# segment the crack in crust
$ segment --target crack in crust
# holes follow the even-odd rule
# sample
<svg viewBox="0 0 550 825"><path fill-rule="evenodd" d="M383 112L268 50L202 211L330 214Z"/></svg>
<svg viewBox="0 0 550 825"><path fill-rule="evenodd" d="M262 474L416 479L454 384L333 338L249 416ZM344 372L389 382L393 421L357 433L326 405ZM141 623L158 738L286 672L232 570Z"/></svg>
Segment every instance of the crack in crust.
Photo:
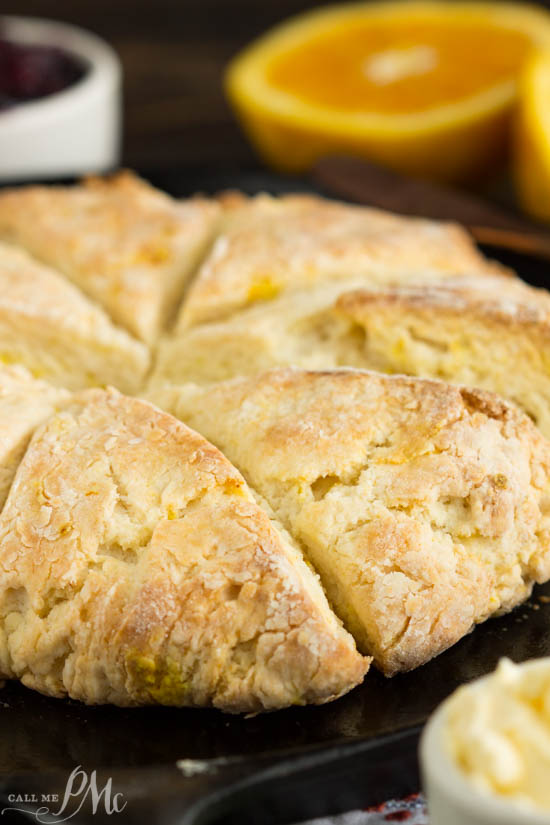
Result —
<svg viewBox="0 0 550 825"><path fill-rule="evenodd" d="M23 457L32 434L38 425L45 420L71 398L70 393L62 389L55 388L42 381L34 380L27 370L19 366L0 367L0 513L4 504L20 463Z"/></svg>
<svg viewBox="0 0 550 825"><path fill-rule="evenodd" d="M487 261L478 251L469 235L460 226L395 215L375 209L353 206L306 195L289 195L276 198L264 194L251 198L235 195L221 199L224 209L218 238L199 270L180 313L179 329L224 318L252 304L271 301L283 294L333 281L342 281L354 276L371 285L388 283L433 280L434 274L441 279L459 273L489 274L505 271L496 264Z"/></svg>
<svg viewBox="0 0 550 825"><path fill-rule="evenodd" d="M524 414L491 393L424 380L344 369L313 372L286 369L270 371L252 379L237 379L206 388L193 385L158 390L155 400L217 444L265 499L320 573L330 601L364 652L373 655L378 666L388 675L418 666L461 638L473 625L496 613L507 611L527 597L534 582L546 581L550 575L549 493L550 446Z"/></svg>
<svg viewBox="0 0 550 825"><path fill-rule="evenodd" d="M263 710L336 698L362 680L369 662L357 653L353 640L333 616L317 578L253 499L242 478L217 449L175 419L144 402L110 391L92 390L77 396L36 430L20 466L0 519L0 673L53 696L67 695L90 703L212 705L234 712Z"/></svg>
<svg viewBox="0 0 550 825"><path fill-rule="evenodd" d="M115 321L141 340L151 344L174 316L186 283L209 244L216 225L219 208L214 201L199 198L177 201L150 186L130 172L122 172L108 179L90 178L73 187L46 187L36 186L7 190L0 194L0 237L25 248L38 259L60 271L86 294L103 305Z"/></svg>

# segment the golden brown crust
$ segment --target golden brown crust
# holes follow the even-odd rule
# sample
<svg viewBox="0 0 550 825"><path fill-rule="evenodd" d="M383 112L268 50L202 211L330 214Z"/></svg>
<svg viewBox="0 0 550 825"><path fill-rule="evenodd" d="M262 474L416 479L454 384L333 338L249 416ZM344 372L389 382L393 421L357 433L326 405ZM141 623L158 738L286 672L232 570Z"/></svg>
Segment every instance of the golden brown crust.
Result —
<svg viewBox="0 0 550 825"><path fill-rule="evenodd" d="M78 285L83 291L103 305L115 321L146 342L154 340L177 308L185 283L212 234L219 209L214 202L199 198L178 202L150 186L128 171L109 178L91 178L73 187L47 187L35 186L3 191L0 195L0 237L25 247L37 258L58 269Z"/></svg>
<svg viewBox="0 0 550 825"><path fill-rule="evenodd" d="M450 314L462 316L466 313L488 320L502 322L506 326L537 324L550 325L550 295L546 290L533 288L517 278L491 276L450 279L438 283L399 285L375 291L361 288L343 293L336 302L336 307L345 313L358 317L362 314L379 308L388 307L419 313Z"/></svg>
<svg viewBox="0 0 550 825"><path fill-rule="evenodd" d="M354 362L384 371L432 377L489 389L511 400L530 415L546 437L550 437L550 297L546 291L532 288L517 279L485 278L479 279L462 279L423 287L395 288L378 292L359 290L342 295L335 305L336 319L363 333L363 355Z"/></svg>
<svg viewBox="0 0 550 825"><path fill-rule="evenodd" d="M92 390L81 395L37 430L21 463L0 520L0 673L52 696L67 695L90 703L194 705L213 705L236 713L333 699L360 682L368 666L330 610L316 577L253 499L241 476L211 444L170 416L141 401L110 391Z"/></svg>
<svg viewBox="0 0 550 825"><path fill-rule="evenodd" d="M325 281L362 277L367 284L386 284L391 281L420 282L459 273L490 273L499 268L483 258L466 232L459 226L401 217L373 209L351 206L308 195L290 195L277 198L261 195L247 200L233 196L223 202L225 209L221 232L209 255L203 263L182 307L179 324L180 329L207 321L219 319L255 302L271 300L286 291L309 287Z"/></svg>
<svg viewBox="0 0 550 825"><path fill-rule="evenodd" d="M156 400L216 443L243 473L248 482L266 498L290 533L301 543L322 578L331 602L358 642L387 674L415 667L456 642L478 622L499 611L508 610L528 596L533 583L550 577L548 510L550 447L526 416L492 394L431 381L352 370L320 371L274 370L252 379L236 379L206 389L191 385L157 392Z"/></svg>

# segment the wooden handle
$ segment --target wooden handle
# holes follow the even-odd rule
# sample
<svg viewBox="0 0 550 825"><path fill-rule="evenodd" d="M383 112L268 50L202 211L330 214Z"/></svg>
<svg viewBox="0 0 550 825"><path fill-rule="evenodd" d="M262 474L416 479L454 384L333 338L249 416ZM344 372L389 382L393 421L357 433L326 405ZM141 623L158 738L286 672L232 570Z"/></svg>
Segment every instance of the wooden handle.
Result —
<svg viewBox="0 0 550 825"><path fill-rule="evenodd" d="M479 243L502 248L545 259L550 260L550 230L506 211L473 195L429 182L405 177L374 164L348 157L333 157L320 160L313 170L313 181L329 193L366 205L374 206L403 214L426 217L438 220L456 221L466 226Z"/></svg>
<svg viewBox="0 0 550 825"><path fill-rule="evenodd" d="M467 226L477 242L489 246L498 247L550 261L550 236L541 232L520 232L508 229L484 226Z"/></svg>

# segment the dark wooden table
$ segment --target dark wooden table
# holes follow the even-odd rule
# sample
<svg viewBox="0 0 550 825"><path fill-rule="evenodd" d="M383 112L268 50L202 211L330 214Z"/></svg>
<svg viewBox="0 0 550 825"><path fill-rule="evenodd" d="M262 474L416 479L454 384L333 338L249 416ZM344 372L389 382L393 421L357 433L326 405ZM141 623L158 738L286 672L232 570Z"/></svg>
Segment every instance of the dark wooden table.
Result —
<svg viewBox="0 0 550 825"><path fill-rule="evenodd" d="M254 166L257 160L243 137L224 99L222 87L222 72L229 59L244 45L273 24L304 9L317 5L313 0L161 0L34 0L5 0L0 11L7 14L23 14L66 20L92 30L108 40L120 55L124 67L125 127L123 162L129 166L152 171L186 167L215 167L220 168Z"/></svg>

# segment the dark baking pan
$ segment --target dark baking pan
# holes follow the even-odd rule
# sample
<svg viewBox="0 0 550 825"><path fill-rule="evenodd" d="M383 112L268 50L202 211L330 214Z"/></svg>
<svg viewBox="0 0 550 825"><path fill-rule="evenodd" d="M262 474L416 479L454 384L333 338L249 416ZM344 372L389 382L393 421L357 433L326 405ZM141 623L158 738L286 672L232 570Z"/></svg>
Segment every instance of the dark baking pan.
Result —
<svg viewBox="0 0 550 825"><path fill-rule="evenodd" d="M97 770L97 786L101 790L112 777L112 794L119 793L126 806L121 814L108 816L102 800L94 816L90 793L71 822L152 823L191 825L217 823L275 825L377 803L389 797L405 795L419 789L416 754L419 730L432 710L458 685L493 669L502 655L518 661L550 654L550 584L536 590L531 601L505 617L488 621L444 654L414 672L387 679L373 670L367 675L364 684L336 702L320 707L296 708L248 718L226 716L217 711L161 708L129 709L84 706L79 703L46 698L10 682L0 693L0 807L49 808L54 814L62 804L45 801L41 795L58 794L62 800L70 773L80 764L89 774ZM36 794L37 801L27 805L7 802L8 794ZM63 817L79 807L83 798L79 796L63 811ZM175 764L182 759L184 771Z"/></svg>
<svg viewBox="0 0 550 825"><path fill-rule="evenodd" d="M227 825L280 825L319 815L375 804L393 796L403 796L419 789L416 749L421 727L434 708L459 685L493 669L502 655L518 661L550 654L550 584L536 589L531 600L508 616L486 622L444 654L418 670L388 680L373 670L367 675L364 684L339 701L320 707L297 708L248 718L226 716L214 710L132 709L84 706L75 702L49 699L10 682L0 692L0 809L12 808L1 816L0 822L21 821L23 808L35 822L126 823L201 825L220 823ZM237 186L251 192L263 189L274 192L307 187L253 173L249 176L175 177L157 182L177 195ZM525 279L544 284L546 266L539 268L531 260L514 260ZM63 803L71 772L80 765L84 772L73 779L73 796ZM94 807L93 781L101 794ZM114 802L122 812L109 814Z"/></svg>

